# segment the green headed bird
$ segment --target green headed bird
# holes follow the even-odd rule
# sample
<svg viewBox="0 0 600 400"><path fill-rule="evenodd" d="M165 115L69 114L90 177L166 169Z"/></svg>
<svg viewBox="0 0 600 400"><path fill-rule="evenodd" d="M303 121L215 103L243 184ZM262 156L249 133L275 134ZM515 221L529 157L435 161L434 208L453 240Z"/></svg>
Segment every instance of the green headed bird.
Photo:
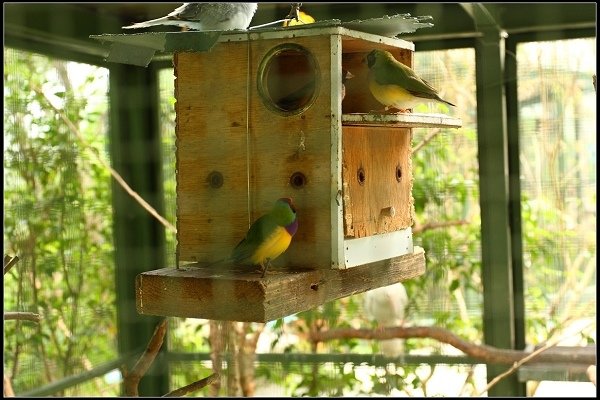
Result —
<svg viewBox="0 0 600 400"><path fill-rule="evenodd" d="M455 107L455 105L439 97L438 91L434 88L426 81L418 76L412 69L396 60L390 52L376 49L370 52L366 58L369 69L369 88L374 97L387 108L393 107L403 111L423 103L432 102L444 103Z"/></svg>
<svg viewBox="0 0 600 400"><path fill-rule="evenodd" d="M290 245L293 235L296 233L298 226L295 207L291 198L280 198L276 202L270 212L257 219L251 226L246 235L234 249L232 253L231 260L237 265L244 265L261 266L263 278L265 274L270 262L282 254Z"/></svg>

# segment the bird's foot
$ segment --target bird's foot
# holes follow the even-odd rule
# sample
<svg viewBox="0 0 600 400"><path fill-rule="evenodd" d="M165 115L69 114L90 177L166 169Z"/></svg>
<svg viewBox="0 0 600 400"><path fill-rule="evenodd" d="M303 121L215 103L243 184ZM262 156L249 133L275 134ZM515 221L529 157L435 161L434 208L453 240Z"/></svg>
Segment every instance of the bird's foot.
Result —
<svg viewBox="0 0 600 400"><path fill-rule="evenodd" d="M267 259L264 265L263 267L262 265L262 271L261 278L264 278L265 275L269 266L270 266L270 259Z"/></svg>

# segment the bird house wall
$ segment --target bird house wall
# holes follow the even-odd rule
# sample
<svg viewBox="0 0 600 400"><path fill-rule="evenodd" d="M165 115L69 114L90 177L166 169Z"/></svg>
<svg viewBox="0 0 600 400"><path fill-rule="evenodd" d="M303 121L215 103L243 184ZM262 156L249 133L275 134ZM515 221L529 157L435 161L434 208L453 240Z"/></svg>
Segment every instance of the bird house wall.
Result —
<svg viewBox="0 0 600 400"><path fill-rule="evenodd" d="M343 158L342 171L344 210L344 233L346 237L357 238L401 230L412 226L413 220L412 174L411 151L411 128L343 126Z"/></svg>
<svg viewBox="0 0 600 400"><path fill-rule="evenodd" d="M278 197L293 197L298 209L299 227L290 247L274 264L331 268L331 187L332 183L331 168L331 123L330 72L331 68L330 41L317 36L312 37L220 43L209 52L197 53L182 52L174 55L176 111L177 159L177 203L178 253L179 261L215 261L229 256L232 249L244 236L251 222L270 209ZM257 76L260 63L267 53L280 43L295 43L309 49L318 64L318 93L312 106L298 115L286 115L274 111L263 102L257 90ZM295 189L290 183L293 175L298 171L306 178L303 186Z"/></svg>

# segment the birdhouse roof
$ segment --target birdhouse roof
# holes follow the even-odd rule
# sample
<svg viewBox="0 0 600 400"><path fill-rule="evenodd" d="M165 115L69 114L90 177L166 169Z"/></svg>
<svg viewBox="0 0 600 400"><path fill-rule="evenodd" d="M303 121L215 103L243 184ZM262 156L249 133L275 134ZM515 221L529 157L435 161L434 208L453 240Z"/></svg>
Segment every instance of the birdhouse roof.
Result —
<svg viewBox="0 0 600 400"><path fill-rule="evenodd" d="M422 21L432 17L412 17L408 14L398 14L398 15L345 22L336 19L323 21L304 25L296 25L292 28L288 27L261 27L251 28L247 31L198 31L176 32L151 32L132 34L113 34L93 35L89 38L112 43L106 61L143 66L147 66L157 52L162 53L170 53L180 51L194 51L199 52L208 51L218 42L225 42L290 37L313 36L317 35L338 34L375 41L397 47L402 42L406 48L407 42L395 37L400 34L414 32L417 28L432 27L432 23Z"/></svg>

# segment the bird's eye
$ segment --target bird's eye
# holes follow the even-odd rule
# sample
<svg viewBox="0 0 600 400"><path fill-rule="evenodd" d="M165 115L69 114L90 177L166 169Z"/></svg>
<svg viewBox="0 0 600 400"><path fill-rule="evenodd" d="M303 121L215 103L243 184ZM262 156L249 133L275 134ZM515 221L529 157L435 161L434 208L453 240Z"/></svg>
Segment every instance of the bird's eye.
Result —
<svg viewBox="0 0 600 400"><path fill-rule="evenodd" d="M370 68L374 65L375 61L375 57L374 50L367 55L367 63L369 68Z"/></svg>

